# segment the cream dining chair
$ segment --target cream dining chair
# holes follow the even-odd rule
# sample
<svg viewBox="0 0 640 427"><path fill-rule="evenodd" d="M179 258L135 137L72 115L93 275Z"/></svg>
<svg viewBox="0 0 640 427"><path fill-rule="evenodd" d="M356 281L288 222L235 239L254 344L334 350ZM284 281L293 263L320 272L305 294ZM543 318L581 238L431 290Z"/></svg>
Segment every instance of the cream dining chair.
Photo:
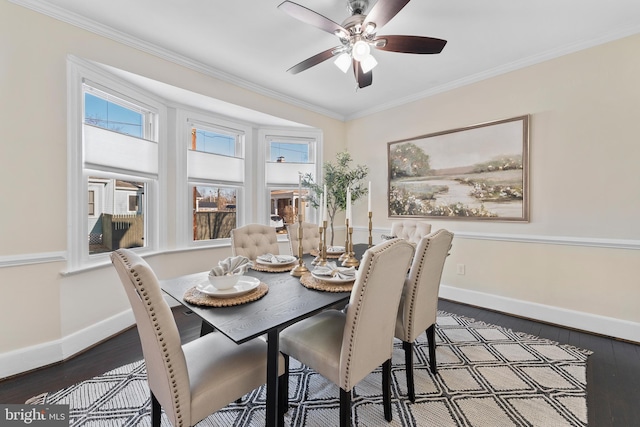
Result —
<svg viewBox="0 0 640 427"><path fill-rule="evenodd" d="M384 415L388 422L392 420L390 384L391 360L395 319L404 281L414 250L410 244L400 238L378 244L366 251L359 268L350 296L348 307L345 311L327 310L292 325L280 333L280 350L285 356L285 367L289 356L308 366L340 387L340 427L350 426L351 408L351 392L353 387L382 364L382 380ZM289 375L286 367L285 377Z"/></svg>
<svg viewBox="0 0 640 427"><path fill-rule="evenodd" d="M391 225L391 232L390 237L395 237L407 240L415 246L420 240L424 236L431 232L431 224L425 221L413 220L403 220L399 221L393 221Z"/></svg>
<svg viewBox="0 0 640 427"><path fill-rule="evenodd" d="M151 426L159 427L162 408L173 427L191 426L262 385L266 382L267 344L258 338L241 345L236 344L220 333L212 333L181 345L180 335L171 310L164 298L158 280L150 267L138 254L126 249L120 249L111 253L111 259L124 287L134 313L147 371L149 388L151 393ZM280 387L284 387L284 359L280 358Z"/></svg>
<svg viewBox="0 0 640 427"><path fill-rule="evenodd" d="M279 247L277 239L277 234L275 228L266 225L258 224L248 224L231 230L231 242L232 252L234 256L241 255L255 261L258 256L269 253L279 255Z"/></svg>
<svg viewBox="0 0 640 427"><path fill-rule="evenodd" d="M303 222L302 225L303 229L302 240L303 254L308 254L313 250L317 250L320 242L320 234L318 225L313 223ZM299 223L295 223L293 224L287 225L287 229L289 240L289 244L292 256L298 256L298 246L299 244L298 239Z"/></svg>
<svg viewBox="0 0 640 427"><path fill-rule="evenodd" d="M408 276L404 286L397 315L395 330L395 337L402 341L405 354L405 366L409 399L415 403L415 394L413 372L413 344L418 336L425 330L428 341L430 369L434 375L437 371L435 333L439 288L444 264L447 256L452 246L453 234L447 230L441 229L422 238L418 243Z"/></svg>

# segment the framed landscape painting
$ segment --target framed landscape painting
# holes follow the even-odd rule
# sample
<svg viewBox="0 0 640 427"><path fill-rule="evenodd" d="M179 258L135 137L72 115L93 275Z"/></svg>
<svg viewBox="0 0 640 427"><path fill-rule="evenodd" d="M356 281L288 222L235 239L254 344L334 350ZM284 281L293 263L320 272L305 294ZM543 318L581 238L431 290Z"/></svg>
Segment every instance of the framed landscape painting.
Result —
<svg viewBox="0 0 640 427"><path fill-rule="evenodd" d="M475 220L518 221L525 222L529 221L528 174L529 115L430 134L388 143L388 217L420 217Z"/></svg>

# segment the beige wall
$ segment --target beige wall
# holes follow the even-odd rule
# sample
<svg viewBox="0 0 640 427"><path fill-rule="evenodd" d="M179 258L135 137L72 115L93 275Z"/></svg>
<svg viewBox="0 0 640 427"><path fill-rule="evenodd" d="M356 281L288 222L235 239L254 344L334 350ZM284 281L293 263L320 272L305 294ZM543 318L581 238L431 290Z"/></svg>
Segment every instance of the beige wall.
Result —
<svg viewBox="0 0 640 427"><path fill-rule="evenodd" d="M639 128L640 108L640 39L638 35L542 63L350 122L347 133L348 147L357 161L377 170L386 168L387 142L445 130L527 114L531 116L530 149L530 223L432 220L434 229L447 228L458 233L444 273L442 295L454 295L471 303L491 306L523 315L572 324L578 318L598 327L598 321L640 325L640 224L640 176L637 172L640 158ZM391 223L386 214L386 191L380 190L374 196L375 226L384 229ZM373 188L387 189L386 174L372 174ZM365 213L355 214L357 226L365 227ZM456 264L466 264L466 275L456 275ZM572 326L590 329L589 323ZM640 340L640 329L636 329L635 340Z"/></svg>
<svg viewBox="0 0 640 427"><path fill-rule="evenodd" d="M347 144L357 163L367 163L373 170L375 230L387 229L390 223L386 215L386 142L520 114L531 114L531 222L527 224L433 221L435 228L446 227L458 233L444 276L447 292L462 291L461 300L478 291L488 306L514 302L513 308L550 307L588 315L637 324L640 320L638 300L640 229L636 220L640 211L640 179L636 173L640 151L637 141L640 106L640 64L638 36L601 46L346 123L341 122L243 89L4 1L0 3L0 186L3 203L0 215L0 260L49 254L63 254L67 251L67 198L66 59L68 54L93 60L199 93L322 129L325 143L324 157L327 161ZM126 300L111 266L64 276L65 261L0 268L0 366L15 363L0 373L15 372L62 359L129 324ZM191 252L172 252L148 258L161 278L205 269L231 252L226 248ZM365 228L365 203L354 206L355 227ZM588 246L599 241L627 242L631 249ZM458 262L467 265L465 276L454 274ZM585 239L587 244L575 244L577 239Z"/></svg>

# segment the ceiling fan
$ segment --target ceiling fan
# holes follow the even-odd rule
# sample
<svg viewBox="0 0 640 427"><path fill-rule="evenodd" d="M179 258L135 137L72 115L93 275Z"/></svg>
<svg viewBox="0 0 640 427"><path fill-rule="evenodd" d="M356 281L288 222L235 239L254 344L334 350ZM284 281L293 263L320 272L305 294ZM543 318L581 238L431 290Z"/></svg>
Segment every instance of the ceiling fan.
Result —
<svg viewBox="0 0 640 427"><path fill-rule="evenodd" d="M335 64L346 74L351 64L359 88L363 88L372 84L372 69L378 64L371 52L371 48L387 51L417 54L437 54L441 52L446 44L446 40L428 37L404 35L392 35L378 36L377 31L388 22L407 4L410 0L378 0L367 15L363 14L369 4L369 0L347 0L348 8L352 15L341 24L335 22L318 13L299 4L286 0L277 7L295 18L337 36L342 44L321 52L291 67L288 72L296 74L336 56Z"/></svg>

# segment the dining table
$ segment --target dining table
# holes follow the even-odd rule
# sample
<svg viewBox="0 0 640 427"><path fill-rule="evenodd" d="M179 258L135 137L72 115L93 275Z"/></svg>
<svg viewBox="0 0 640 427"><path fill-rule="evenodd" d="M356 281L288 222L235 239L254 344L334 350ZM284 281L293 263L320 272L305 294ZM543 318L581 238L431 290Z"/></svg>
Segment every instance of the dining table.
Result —
<svg viewBox="0 0 640 427"><path fill-rule="evenodd" d="M278 410L279 387L278 376L279 348L279 333L287 327L299 321L332 307L343 307L349 300L350 292L333 292L311 289L302 285L299 277L292 276L289 271L276 273L249 269L244 275L255 277L268 286L268 291L260 299L242 304L222 307L214 307L189 303L184 298L185 293L193 287L208 281L208 271L185 275L160 281L162 290L201 318L204 325L224 335L239 345L266 334L267 344L266 413L266 427L279 427L284 425L283 413ZM360 258L369 245L354 245L355 258ZM312 256L306 254L303 259L308 269L312 270Z"/></svg>

